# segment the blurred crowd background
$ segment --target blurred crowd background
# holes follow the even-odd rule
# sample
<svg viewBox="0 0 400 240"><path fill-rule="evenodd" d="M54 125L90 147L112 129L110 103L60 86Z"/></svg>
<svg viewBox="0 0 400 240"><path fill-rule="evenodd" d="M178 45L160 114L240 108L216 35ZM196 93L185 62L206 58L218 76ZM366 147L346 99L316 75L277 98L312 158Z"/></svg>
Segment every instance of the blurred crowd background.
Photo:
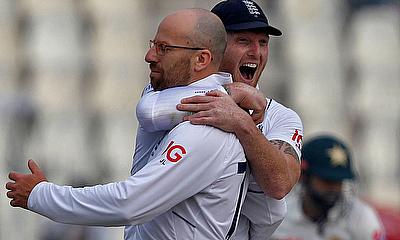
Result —
<svg viewBox="0 0 400 240"><path fill-rule="evenodd" d="M122 239L122 228L86 228L57 224L23 210L11 208L5 195L5 185L9 170L27 172L27 159L35 159L44 170L49 180L59 184L79 186L122 180L129 176L137 123L135 116L135 106L148 79L149 70L143 59L159 22L166 15L177 9L196 7L210 9L220 0L0 0L0 174L2 181L0 192L0 239L61 240L81 240ZM357 183L358 193L368 201L395 209L400 207L400 0L256 0L265 11L271 24L285 32L281 38L271 38L269 62L261 80L260 87L266 95L292 107L302 118L305 131L305 139L318 133L333 133L347 141L352 148L356 167L359 174Z"/></svg>

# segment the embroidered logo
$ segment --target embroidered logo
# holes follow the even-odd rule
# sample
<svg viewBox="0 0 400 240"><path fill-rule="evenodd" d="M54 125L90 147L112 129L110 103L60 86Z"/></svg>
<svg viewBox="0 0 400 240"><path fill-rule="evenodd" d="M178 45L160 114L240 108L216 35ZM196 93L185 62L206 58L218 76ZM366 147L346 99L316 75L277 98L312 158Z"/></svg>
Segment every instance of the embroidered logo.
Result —
<svg viewBox="0 0 400 240"><path fill-rule="evenodd" d="M260 12L256 5L255 6L254 2L246 0L241 1L245 4L248 9L248 10L251 15L254 15L254 17L258 17L259 14L260 16Z"/></svg>
<svg viewBox="0 0 400 240"><path fill-rule="evenodd" d="M296 147L301 150L302 144L302 142L303 136L300 134L298 129L295 129L295 132L292 136L292 141L295 141L296 143Z"/></svg>
<svg viewBox="0 0 400 240"><path fill-rule="evenodd" d="M173 141L171 141L168 145L168 147L164 150L163 155L166 154L166 159L170 162L175 163L181 160L183 157L187 152L185 148L181 145L173 143L175 142ZM160 162L165 165L165 159L161 159Z"/></svg>
<svg viewBox="0 0 400 240"><path fill-rule="evenodd" d="M330 162L333 167L341 166L346 167L348 163L348 160L347 155L345 151L341 146L335 145L334 147L327 150L327 154L330 158Z"/></svg>

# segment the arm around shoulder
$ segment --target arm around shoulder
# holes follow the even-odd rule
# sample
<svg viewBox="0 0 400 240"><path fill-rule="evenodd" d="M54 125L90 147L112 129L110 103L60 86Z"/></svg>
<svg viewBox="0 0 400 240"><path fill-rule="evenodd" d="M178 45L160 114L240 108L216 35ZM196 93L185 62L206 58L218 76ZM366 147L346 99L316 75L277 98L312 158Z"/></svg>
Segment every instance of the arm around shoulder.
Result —
<svg viewBox="0 0 400 240"><path fill-rule="evenodd" d="M300 173L300 155L303 130L301 120L295 112L276 103L272 108L267 109L267 119L269 128L265 129L266 124L261 126L261 131L257 126L249 124L243 125L237 129L236 133L245 150L247 158L252 169L252 172L257 182L267 196L277 199L281 199L289 193L299 179Z"/></svg>
<svg viewBox="0 0 400 240"><path fill-rule="evenodd" d="M214 90L217 87L207 87L185 86L179 87L171 88L160 91L145 91L136 108L136 113L139 123L145 131L150 132L170 130L183 121L183 117L189 115L191 112L177 110L176 105L180 103L181 99L195 95L204 94L208 91Z"/></svg>

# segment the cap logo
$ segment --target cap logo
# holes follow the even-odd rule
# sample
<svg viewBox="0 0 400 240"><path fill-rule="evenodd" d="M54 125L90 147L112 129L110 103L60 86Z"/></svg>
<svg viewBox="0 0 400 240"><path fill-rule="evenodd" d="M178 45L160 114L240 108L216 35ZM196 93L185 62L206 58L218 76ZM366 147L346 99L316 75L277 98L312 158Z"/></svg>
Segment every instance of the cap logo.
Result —
<svg viewBox="0 0 400 240"><path fill-rule="evenodd" d="M347 155L344 149L341 147L337 145L334 146L334 147L327 150L327 153L330 158L330 161L331 165L335 167L340 166L347 166L347 161L348 163L347 156Z"/></svg>
<svg viewBox="0 0 400 240"><path fill-rule="evenodd" d="M259 17L256 15L260 15L260 11L259 10L254 4L254 2L247 0L245 0L241 1L245 4L248 10L251 15L254 15L254 17Z"/></svg>

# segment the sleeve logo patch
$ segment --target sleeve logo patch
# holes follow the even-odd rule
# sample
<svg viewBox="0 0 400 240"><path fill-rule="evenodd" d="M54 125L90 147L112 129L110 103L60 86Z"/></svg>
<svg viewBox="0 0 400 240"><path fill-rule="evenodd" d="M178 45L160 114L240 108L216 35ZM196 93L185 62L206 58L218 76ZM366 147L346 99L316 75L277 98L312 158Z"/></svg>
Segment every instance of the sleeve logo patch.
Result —
<svg viewBox="0 0 400 240"><path fill-rule="evenodd" d="M185 148L181 145L173 143L175 142L173 141L171 141L168 145L168 146L164 151L162 154L166 154L166 159L171 162L174 163L180 161L187 152ZM165 165L165 159L162 159L160 162Z"/></svg>
<svg viewBox="0 0 400 240"><path fill-rule="evenodd" d="M292 141L295 141L296 143L296 147L301 150L302 145L303 135L300 134L298 129L295 129L295 133L292 136Z"/></svg>

